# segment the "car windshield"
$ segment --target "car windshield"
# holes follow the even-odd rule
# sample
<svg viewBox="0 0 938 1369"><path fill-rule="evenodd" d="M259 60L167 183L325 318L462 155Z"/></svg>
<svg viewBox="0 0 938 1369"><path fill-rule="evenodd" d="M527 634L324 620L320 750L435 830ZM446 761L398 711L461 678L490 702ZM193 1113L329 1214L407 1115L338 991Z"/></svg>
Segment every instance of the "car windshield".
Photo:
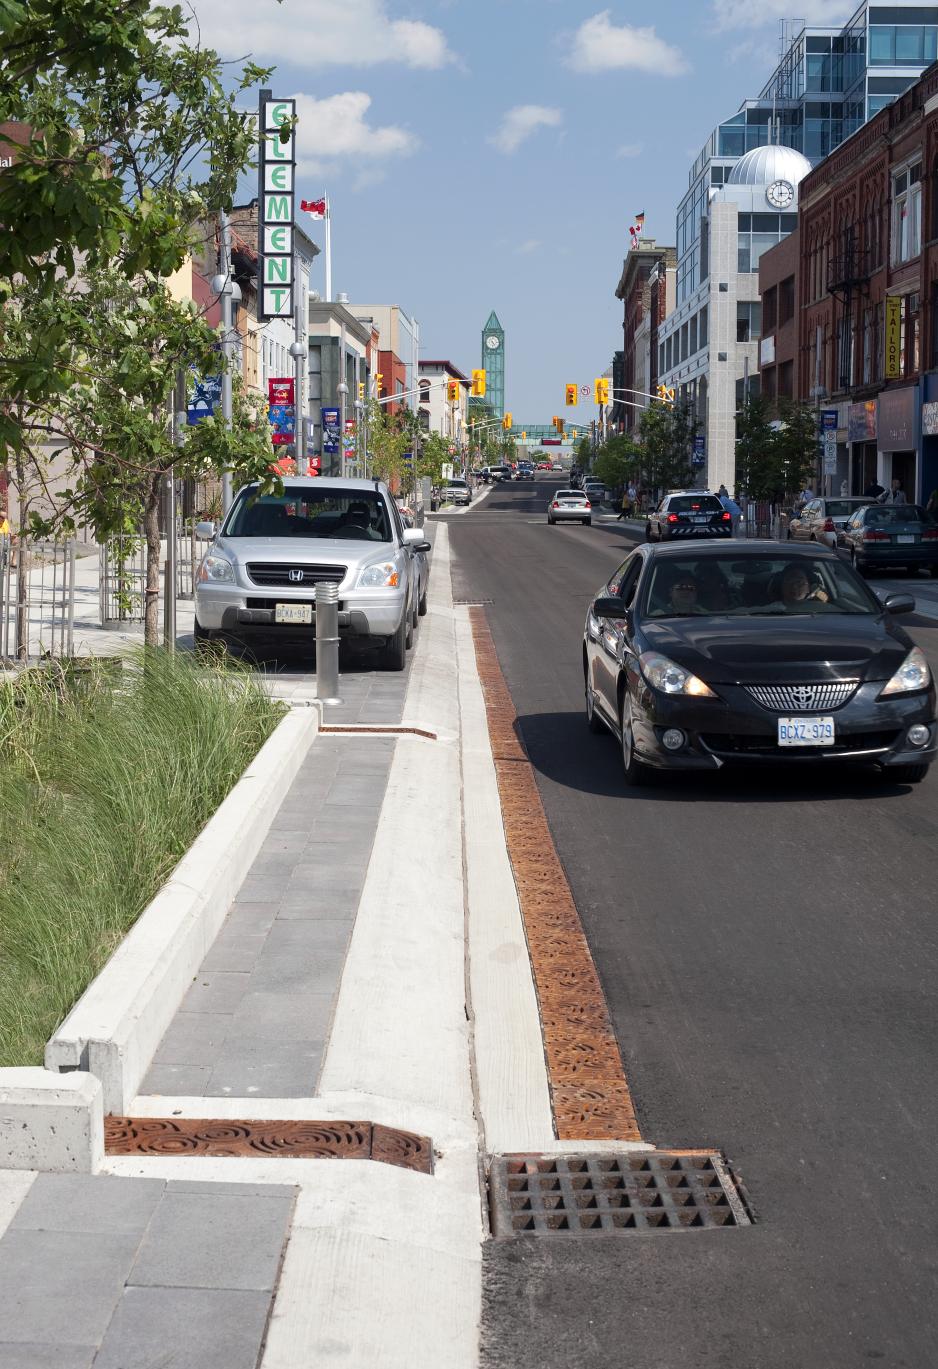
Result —
<svg viewBox="0 0 938 1369"><path fill-rule="evenodd" d="M467 488L466 480L458 479L452 479L448 481L448 488L463 489Z"/></svg>
<svg viewBox="0 0 938 1369"><path fill-rule="evenodd" d="M855 512L868 501L853 499L842 499L840 500L827 500L824 506L825 516L836 518L849 516Z"/></svg>
<svg viewBox="0 0 938 1369"><path fill-rule="evenodd" d="M559 490L554 498L560 499L564 499L583 502L586 497L583 492L575 490Z"/></svg>
<svg viewBox="0 0 938 1369"><path fill-rule="evenodd" d="M925 509L920 506L908 505L885 505L870 507L867 512L864 520L867 527L873 527L890 524L920 522L930 521Z"/></svg>
<svg viewBox="0 0 938 1369"><path fill-rule="evenodd" d="M644 593L644 615L649 618L672 618L694 616L732 616L737 617L786 616L875 615L882 612L882 606L853 568L838 558L793 557L784 555L742 557L729 553L724 556L665 558L651 562Z"/></svg>
<svg viewBox="0 0 938 1369"><path fill-rule="evenodd" d="M687 496L671 497L667 505L667 512L684 513L707 512L721 512L723 507L720 501L716 496L703 494L699 496Z"/></svg>
<svg viewBox="0 0 938 1369"><path fill-rule="evenodd" d="M242 492L224 527L224 535L230 537L264 537L309 539L340 538L346 540L390 542L392 538L390 518L383 496L376 490L350 490L324 485L315 487L286 485L282 494L257 496L250 490Z"/></svg>

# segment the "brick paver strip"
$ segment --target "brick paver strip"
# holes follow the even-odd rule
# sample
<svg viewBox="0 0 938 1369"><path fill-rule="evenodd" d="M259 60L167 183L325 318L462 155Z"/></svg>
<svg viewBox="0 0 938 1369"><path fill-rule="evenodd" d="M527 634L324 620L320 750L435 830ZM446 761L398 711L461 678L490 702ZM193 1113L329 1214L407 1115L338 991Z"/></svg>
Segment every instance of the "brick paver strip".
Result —
<svg viewBox="0 0 938 1369"><path fill-rule="evenodd" d="M469 608L477 663L482 686L507 843L522 914L539 1006L555 1129L558 1139L611 1139L637 1141L642 1140L605 998L572 895L552 839L532 768L519 734L515 707L502 674L484 608Z"/></svg>
<svg viewBox="0 0 938 1369"><path fill-rule="evenodd" d="M347 1121L273 1121L172 1118L135 1118L111 1116L105 1118L105 1151L111 1155L318 1158L342 1158L371 1159L427 1174L432 1173L433 1147L431 1138L369 1122Z"/></svg>

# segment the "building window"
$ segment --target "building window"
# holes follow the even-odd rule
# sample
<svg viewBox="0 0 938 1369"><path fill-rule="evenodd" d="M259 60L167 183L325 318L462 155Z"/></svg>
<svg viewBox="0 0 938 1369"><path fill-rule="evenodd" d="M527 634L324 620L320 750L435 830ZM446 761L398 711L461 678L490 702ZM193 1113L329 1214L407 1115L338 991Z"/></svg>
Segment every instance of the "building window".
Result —
<svg viewBox="0 0 938 1369"><path fill-rule="evenodd" d="M766 289L762 299L763 309L763 323L767 334L775 330L777 318L777 288L774 286Z"/></svg>
<svg viewBox="0 0 938 1369"><path fill-rule="evenodd" d="M419 402L423 405L428 405L430 402L430 382L425 379L420 379L418 383L420 391Z"/></svg>
<svg viewBox="0 0 938 1369"><path fill-rule="evenodd" d="M867 384L871 383L873 371L873 310L866 307L863 318L863 352L862 383Z"/></svg>
<svg viewBox="0 0 938 1369"><path fill-rule="evenodd" d="M779 399L788 398L793 398L793 359L780 363L777 369L777 394Z"/></svg>
<svg viewBox="0 0 938 1369"><path fill-rule="evenodd" d="M794 317L795 307L795 277L792 275L783 280L779 287L778 320L780 326L784 325Z"/></svg>
<svg viewBox="0 0 938 1369"><path fill-rule="evenodd" d="M708 307L704 306L701 310L699 316L698 339L698 346L702 348L707 345L708 339Z"/></svg>
<svg viewBox="0 0 938 1369"><path fill-rule="evenodd" d="M903 263L917 256L921 249L921 163L918 162L893 176L892 243L891 259L893 264Z"/></svg>

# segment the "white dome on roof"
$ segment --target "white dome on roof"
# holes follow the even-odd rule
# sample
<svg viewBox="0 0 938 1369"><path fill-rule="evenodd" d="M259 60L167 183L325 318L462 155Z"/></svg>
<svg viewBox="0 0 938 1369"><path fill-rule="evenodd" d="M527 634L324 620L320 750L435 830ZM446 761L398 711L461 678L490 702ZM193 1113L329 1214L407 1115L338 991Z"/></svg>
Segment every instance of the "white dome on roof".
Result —
<svg viewBox="0 0 938 1369"><path fill-rule="evenodd" d="M799 151L780 144L771 144L755 148L739 159L730 172L726 184L742 184L760 186L767 186L778 180L784 180L795 186L812 170L811 163Z"/></svg>

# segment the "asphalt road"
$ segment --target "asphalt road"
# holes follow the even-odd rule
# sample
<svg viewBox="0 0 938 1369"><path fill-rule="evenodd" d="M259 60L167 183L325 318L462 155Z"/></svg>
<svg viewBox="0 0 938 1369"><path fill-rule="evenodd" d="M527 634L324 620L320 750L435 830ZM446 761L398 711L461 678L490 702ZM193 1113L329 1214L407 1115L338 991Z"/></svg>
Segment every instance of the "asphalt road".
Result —
<svg viewBox="0 0 938 1369"><path fill-rule="evenodd" d="M863 771L668 778L647 789L625 792L616 743L587 732L582 707L581 637L586 603L635 541L621 524L548 528L544 508L555 482L497 488L482 507L450 522L456 598L493 600L486 610L549 819L610 1004L644 1138L660 1146L720 1146L744 1181L758 1219L752 1228L596 1236L520 1238L487 1246L483 1336L487 1369L834 1369L872 1364L923 1369L938 1365L938 1085L936 1023L938 1000L938 767L916 788L891 785ZM938 623L905 619L938 670Z"/></svg>

